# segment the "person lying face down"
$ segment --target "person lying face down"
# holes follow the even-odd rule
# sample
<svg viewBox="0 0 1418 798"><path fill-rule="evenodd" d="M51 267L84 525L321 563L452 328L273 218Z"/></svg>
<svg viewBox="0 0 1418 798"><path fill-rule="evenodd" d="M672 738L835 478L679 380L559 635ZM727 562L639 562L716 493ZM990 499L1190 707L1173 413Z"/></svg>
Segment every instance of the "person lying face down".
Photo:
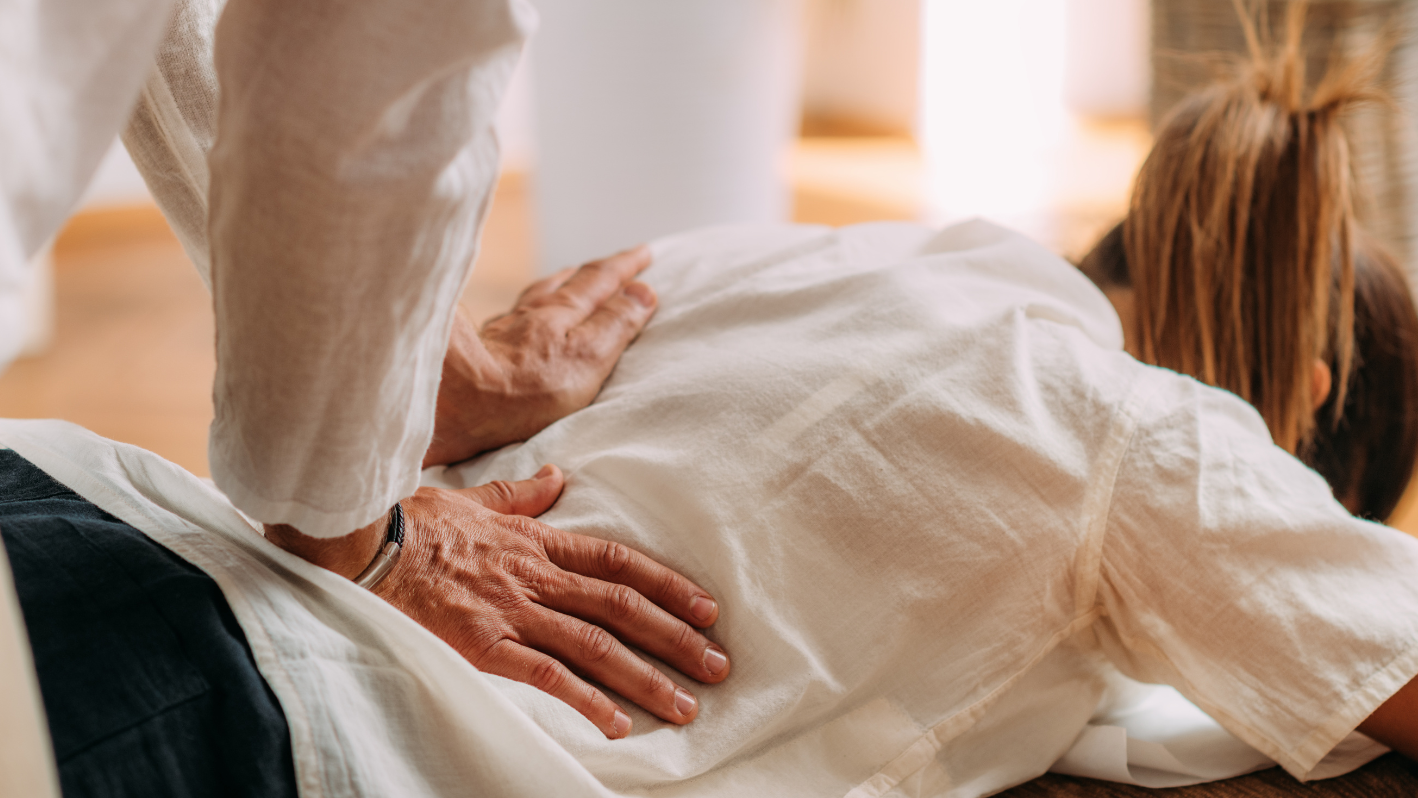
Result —
<svg viewBox="0 0 1418 798"><path fill-rule="evenodd" d="M1041 774L1073 743L1097 706L1107 672L1174 686L1228 730L1302 779L1355 728L1417 755L1418 540L1354 516L1386 517L1411 468L1413 356L1413 305L1377 251L1357 245L1340 112L1365 96L1360 74L1306 96L1296 88L1295 63L1280 56L1192 100L1160 130L1124 227L1112 238L1133 293L1111 302L1079 272L1036 244L981 221L936 232L901 226L702 231L659 242L646 280L661 298L661 310L594 403L526 441L448 473L450 486L523 478L547 461L566 468L567 489L541 520L576 533L608 537L692 576L726 607L713 639L736 653L734 678L703 692L696 723L673 731L639 716L630 739L607 742L566 707L524 686L506 685L506 696L611 791L669 795L985 795Z"/></svg>
<svg viewBox="0 0 1418 798"><path fill-rule="evenodd" d="M1243 191L1215 180L1190 186L1170 239L1146 238L1130 265L1154 286L1195 286L1189 265L1241 264L1210 282L1242 308L1204 336L1182 311L1150 312L1153 354L1129 358L1114 308L1077 270L1027 240L982 223L933 232L892 228L705 231L661 242L645 279L662 299L656 320L627 352L597 401L527 440L450 472L449 488L506 480L509 492L538 493L525 478L552 461L568 474L565 493L539 520L567 532L612 540L690 576L726 607L712 640L736 655L733 678L700 691L696 722L673 729L629 705L630 738L611 741L570 706L529 686L497 682L499 691L547 734L544 763L568 752L609 792L661 795L916 794L983 795L1042 773L1072 743L1098 703L1100 674L1113 666L1140 680L1173 684L1235 734L1302 777L1356 726L1411 752L1404 708L1418 664L1418 541L1351 516L1294 453L1327 427L1315 421L1315 360L1330 362L1347 404L1355 345L1344 344L1347 258L1330 256L1350 223L1344 171L1285 146L1295 125L1314 125L1303 140L1344 148L1333 113L1272 96L1262 69L1204 97L1160 135L1129 220L1178 208L1174 193L1148 190L1169 174L1188 179L1238 110L1274 121L1288 135L1265 138L1271 160L1295 165L1297 190ZM1309 236L1252 263L1247 254L1262 249L1249 224L1237 227L1227 258L1192 257L1191 219L1238 219L1229 209L1258 203L1267 213L1254 227ZM1231 307L1206 295L1182 309ZM1281 294L1276 281L1325 287ZM1214 122L1204 137L1190 134L1195 118ZM460 684L441 689L453 715ZM1236 176L1235 159L1215 161Z"/></svg>
<svg viewBox="0 0 1418 798"><path fill-rule="evenodd" d="M1259 409L1276 443L1323 475L1338 500L1356 516L1382 521L1390 516L1411 480L1418 451L1418 313L1399 264L1355 224L1348 144L1340 120L1347 108L1379 98L1371 87L1383 56L1376 50L1344 70L1332 70L1307 98L1298 44L1303 26L1303 4L1292 4L1282 55L1266 58L1254 28L1244 19L1253 61L1240 77L1185 99L1166 119L1137 180L1128 216L1104 236L1078 265L1113 303L1123 324L1128 352L1144 362L1164 366L1235 393ZM1410 720L1418 705L1412 684L1367 723L1379 735L1413 756L1418 738Z"/></svg>

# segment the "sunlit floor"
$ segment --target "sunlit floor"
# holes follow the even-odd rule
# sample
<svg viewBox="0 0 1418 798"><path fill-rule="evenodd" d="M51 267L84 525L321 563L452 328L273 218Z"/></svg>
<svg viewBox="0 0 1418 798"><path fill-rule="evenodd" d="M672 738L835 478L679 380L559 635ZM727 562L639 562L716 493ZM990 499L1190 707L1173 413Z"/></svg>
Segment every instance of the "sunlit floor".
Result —
<svg viewBox="0 0 1418 798"><path fill-rule="evenodd" d="M200 475L207 475L206 434L212 415L210 389L214 366L209 295L155 209L143 208L116 215L125 224L114 229L112 219L81 222L60 237L55 248L56 319L53 341L42 356L17 361L0 379L0 417L67 419L105 436L150 449ZM921 156L908 139L820 139L801 141L790 163L797 221L835 225L886 219L932 218ZM1067 257L1077 258L1124 212L1129 179L1147 150L1146 132L1139 121L1082 127L1059 157L1052 205L1040 214L1010 221ZM483 249L461 305L470 318L481 321L508 307L532 276L534 256L527 179L512 174L500 183L485 233ZM1418 511L1411 490L1394 524L1418 534Z"/></svg>

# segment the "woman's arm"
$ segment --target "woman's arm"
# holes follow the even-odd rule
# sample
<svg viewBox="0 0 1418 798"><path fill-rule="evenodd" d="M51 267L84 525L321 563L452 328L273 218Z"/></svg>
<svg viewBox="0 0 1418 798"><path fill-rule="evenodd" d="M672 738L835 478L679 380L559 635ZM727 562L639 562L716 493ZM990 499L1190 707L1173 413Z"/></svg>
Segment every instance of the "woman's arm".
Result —
<svg viewBox="0 0 1418 798"><path fill-rule="evenodd" d="M1418 759L1418 679L1416 677L1380 706L1369 718L1359 725L1358 730L1393 749L1413 759Z"/></svg>

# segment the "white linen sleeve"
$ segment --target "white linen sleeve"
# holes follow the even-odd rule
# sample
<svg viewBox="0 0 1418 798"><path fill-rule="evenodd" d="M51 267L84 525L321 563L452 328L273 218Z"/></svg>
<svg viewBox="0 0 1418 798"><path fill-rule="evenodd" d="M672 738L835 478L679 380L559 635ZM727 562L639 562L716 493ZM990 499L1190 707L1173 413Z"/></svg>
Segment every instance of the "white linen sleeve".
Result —
<svg viewBox="0 0 1418 798"><path fill-rule="evenodd" d="M1119 474L1102 551L1098 601L1103 616L1095 626L1103 649L1126 674L1142 681L1170 683L1236 735L1302 779L1343 738L1418 672L1418 541L1394 529L1354 519L1333 498L1324 480L1274 444L1254 408L1232 395L1158 369L1159 387L1142 417Z"/></svg>
<svg viewBox="0 0 1418 798"><path fill-rule="evenodd" d="M420 3L259 0L230 0L216 29L215 64L221 87L216 136L209 158L211 271L217 330L217 371L209 452L213 478L239 508L263 522L291 524L313 537L338 537L370 522L416 489L421 459L431 437L441 366L458 296L470 268L499 167L494 115L535 15L521 0L432 0Z"/></svg>
<svg viewBox="0 0 1418 798"><path fill-rule="evenodd" d="M219 93L213 55L216 24L226 0L179 0L132 114L122 134L122 140L160 209L205 283L210 288L210 253L207 227L209 179L207 160L215 135Z"/></svg>

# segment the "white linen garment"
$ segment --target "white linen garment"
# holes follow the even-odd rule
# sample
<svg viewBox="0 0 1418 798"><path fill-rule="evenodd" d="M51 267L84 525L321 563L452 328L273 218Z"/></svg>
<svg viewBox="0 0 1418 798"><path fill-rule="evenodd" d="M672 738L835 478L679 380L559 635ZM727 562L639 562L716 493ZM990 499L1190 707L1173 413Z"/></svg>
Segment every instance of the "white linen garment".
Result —
<svg viewBox="0 0 1418 798"><path fill-rule="evenodd" d="M288 523L315 537L340 536L376 518L417 486L418 466L432 433L434 404L456 301L472 263L499 164L493 118L535 14L523 0L467 0L285 3L274 0L190 0L171 13L168 1L7 3L0 21L1 102L0 297L15 296L28 256L54 232L78 197L142 87L142 101L123 137L191 257L213 289L218 331L210 462L217 483L243 511L268 523ZM0 329L0 356L13 357L19 338Z"/></svg>
<svg viewBox="0 0 1418 798"><path fill-rule="evenodd" d="M1234 396L1126 357L1112 307L1074 268L1026 239L980 222L938 233L907 225L709 230L659 242L646 278L661 296L660 310L594 402L530 439L454 469L430 469L424 480L449 486L528 477L547 461L566 469L566 492L542 520L557 527L629 543L700 583L721 601L722 617L709 634L733 656L734 672L719 686L691 685L702 704L697 721L679 728L626 705L636 724L630 739L609 741L577 712L531 687L477 672L441 641L368 593L264 542L215 490L157 458L50 421L0 424L0 442L210 573L222 587L290 721L298 776L307 795L956 796L986 795L1043 773L1086 729L1113 670L1170 683L1234 734L1303 779L1370 712L1418 671L1418 540L1347 515L1318 476L1272 444L1256 411Z"/></svg>
<svg viewBox="0 0 1418 798"><path fill-rule="evenodd" d="M262 521L290 523L313 536L340 536L372 520L413 491L432 430L435 397L455 302L472 262L498 164L492 117L535 15L523 0L325 1L234 0L215 34L221 2L190 0L173 12L173 0L11 0L0 4L0 369L17 355L25 328L22 298L30 260L72 210L143 86L143 102L124 139L214 296L218 323L218 368L209 461L218 483L240 508ZM29 660L0 634L0 701L19 739L43 742ZM34 772L6 769L5 787L54 782L42 759L15 747ZM0 629L22 629L7 578L0 581ZM227 88L217 117L216 75Z"/></svg>

